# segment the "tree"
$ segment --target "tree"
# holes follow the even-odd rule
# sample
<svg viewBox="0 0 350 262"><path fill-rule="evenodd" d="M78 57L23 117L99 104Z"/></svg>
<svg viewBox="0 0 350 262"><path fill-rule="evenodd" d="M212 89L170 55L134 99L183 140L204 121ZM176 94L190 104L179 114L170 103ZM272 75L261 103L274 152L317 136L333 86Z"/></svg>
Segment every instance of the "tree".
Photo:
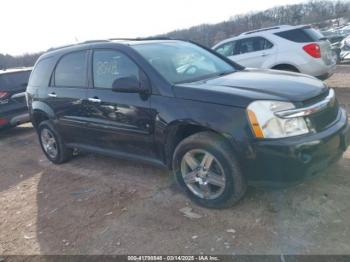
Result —
<svg viewBox="0 0 350 262"><path fill-rule="evenodd" d="M313 24L317 27L323 26L332 25L332 20L350 17L350 0L344 0L333 1L325 0L311 0L311 1L301 4L282 6L275 7L261 12L250 13L243 15L236 15L232 17L227 21L221 23L210 25L202 25L196 26L183 30L178 30L162 35L169 37L195 41L206 46L211 47L220 40L240 34L244 32L265 27L270 27L285 24L295 25L306 24Z"/></svg>

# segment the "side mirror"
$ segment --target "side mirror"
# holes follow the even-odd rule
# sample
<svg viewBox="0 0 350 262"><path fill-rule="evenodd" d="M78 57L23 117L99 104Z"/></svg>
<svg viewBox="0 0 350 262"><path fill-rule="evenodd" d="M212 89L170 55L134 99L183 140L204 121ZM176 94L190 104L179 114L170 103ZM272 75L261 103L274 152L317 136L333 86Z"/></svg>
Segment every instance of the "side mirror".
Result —
<svg viewBox="0 0 350 262"><path fill-rule="evenodd" d="M134 76L129 76L131 77L125 77L117 79L113 82L112 87L112 91L116 92L131 93L144 93L148 92L148 89L142 86L141 82Z"/></svg>

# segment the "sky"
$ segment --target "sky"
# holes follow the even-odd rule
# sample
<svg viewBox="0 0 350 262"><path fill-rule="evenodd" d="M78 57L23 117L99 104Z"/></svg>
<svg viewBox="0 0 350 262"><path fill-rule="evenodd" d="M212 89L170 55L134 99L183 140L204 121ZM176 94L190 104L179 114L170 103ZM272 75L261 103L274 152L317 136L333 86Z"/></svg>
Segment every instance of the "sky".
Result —
<svg viewBox="0 0 350 262"><path fill-rule="evenodd" d="M232 16L249 12L264 10L279 5L293 4L303 2L302 0L172 0L89 0L82 1L73 0L1 0L0 6L1 10L0 21L1 26L0 41L0 53L6 54L17 55L47 50L48 48L87 40L123 37L145 37L168 32L173 30L186 28L204 23L215 23L227 20Z"/></svg>

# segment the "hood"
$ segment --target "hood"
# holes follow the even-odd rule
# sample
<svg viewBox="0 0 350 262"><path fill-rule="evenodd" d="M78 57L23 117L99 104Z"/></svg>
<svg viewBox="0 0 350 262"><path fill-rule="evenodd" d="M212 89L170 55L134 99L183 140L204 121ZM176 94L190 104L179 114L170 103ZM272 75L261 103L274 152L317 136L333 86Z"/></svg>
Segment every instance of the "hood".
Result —
<svg viewBox="0 0 350 262"><path fill-rule="evenodd" d="M318 96L327 91L328 87L321 81L313 77L301 74L289 72L273 70L247 69L235 72L231 74L213 79L185 84L176 85L174 88L175 95L180 98L242 107L246 107L251 102L255 100L275 100L295 102L302 102Z"/></svg>

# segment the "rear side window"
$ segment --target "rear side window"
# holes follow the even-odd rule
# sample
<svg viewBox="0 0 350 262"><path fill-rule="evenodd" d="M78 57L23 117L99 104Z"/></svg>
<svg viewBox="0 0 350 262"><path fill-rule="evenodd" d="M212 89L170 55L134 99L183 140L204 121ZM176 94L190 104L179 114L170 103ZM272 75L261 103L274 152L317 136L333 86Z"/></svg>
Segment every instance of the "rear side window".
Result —
<svg viewBox="0 0 350 262"><path fill-rule="evenodd" d="M18 90L25 89L28 83L28 80L30 75L30 71L24 71L20 72L16 72L5 74L0 75L0 90L8 90L6 91L14 90Z"/></svg>
<svg viewBox="0 0 350 262"><path fill-rule="evenodd" d="M266 39L262 37L250 37L252 38L248 38L240 40L237 49L237 54L243 54L247 53L260 51L272 48L273 46L273 44Z"/></svg>
<svg viewBox="0 0 350 262"><path fill-rule="evenodd" d="M128 57L122 53L118 51L112 50L100 50L94 51L93 60L93 71L94 87L101 88L111 89L114 81L120 78L127 77L135 77L139 80L139 69L137 65Z"/></svg>
<svg viewBox="0 0 350 262"><path fill-rule="evenodd" d="M53 59L48 58L46 59L40 60L36 65L30 77L29 84L27 85L32 86L37 86L35 87L42 86L48 86L50 79L54 62Z"/></svg>
<svg viewBox="0 0 350 262"><path fill-rule="evenodd" d="M280 32L274 34L288 40L299 43L316 42L320 40L325 37L320 33L320 32L310 27L305 27L307 28L301 28Z"/></svg>
<svg viewBox="0 0 350 262"><path fill-rule="evenodd" d="M70 87L87 87L87 51L79 51L81 52L76 52L68 54L62 57L58 63L55 70L54 79L55 86Z"/></svg>

